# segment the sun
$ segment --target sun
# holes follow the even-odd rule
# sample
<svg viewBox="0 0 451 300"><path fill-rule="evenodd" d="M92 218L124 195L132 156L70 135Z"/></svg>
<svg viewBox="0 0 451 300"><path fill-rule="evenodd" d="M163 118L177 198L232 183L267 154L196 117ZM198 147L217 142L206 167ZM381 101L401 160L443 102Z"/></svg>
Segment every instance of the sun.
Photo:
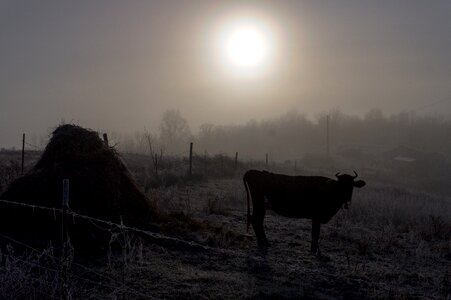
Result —
<svg viewBox="0 0 451 300"><path fill-rule="evenodd" d="M267 42L262 32L255 27L248 26L246 27L241 27L230 33L226 42L226 55L228 62L237 67L242 68L250 68L255 67L263 63L267 55Z"/></svg>
<svg viewBox="0 0 451 300"><path fill-rule="evenodd" d="M230 71L236 74L253 74L263 70L264 66L268 65L271 52L271 43L269 30L261 23L255 20L237 20L239 21L230 22L223 27L220 40L221 60Z"/></svg>

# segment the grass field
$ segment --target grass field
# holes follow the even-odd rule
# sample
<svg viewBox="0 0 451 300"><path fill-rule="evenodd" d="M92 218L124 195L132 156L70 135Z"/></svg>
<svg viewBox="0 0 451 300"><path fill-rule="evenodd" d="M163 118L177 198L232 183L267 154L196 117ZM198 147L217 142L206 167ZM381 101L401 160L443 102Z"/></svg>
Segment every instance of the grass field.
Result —
<svg viewBox="0 0 451 300"><path fill-rule="evenodd" d="M246 169L253 168L263 169L264 165L256 163L241 163L235 168L234 161L224 156L209 158L197 157L194 162L194 176L186 177L187 161L182 158L167 158L161 165L157 179L150 160L145 156L124 154L124 159L137 183L161 212L175 216L186 225L167 228L164 234L182 240L182 242L141 238L129 231L115 232L111 235L115 245L106 253L88 258L73 253L68 278L68 289L73 298L106 298L119 299L159 298L234 299L251 298L359 299L365 298L384 299L449 299L451 292L451 198L418 191L413 187L401 186L364 178L368 186L355 192L349 210L340 210L329 224L322 226L320 244L324 256L318 257L309 254L311 221L284 218L269 212L264 222L271 247L265 251L257 249L254 232L246 232L245 217L245 193L241 178ZM23 253L15 253L13 241L3 250L0 277L1 298L59 298L61 294L61 276L59 258L51 249L29 249ZM18 153L1 157L2 187L19 175ZM332 177L335 171L310 169L299 171L311 174L322 174ZM278 172L294 173L280 165L273 165L272 169Z"/></svg>

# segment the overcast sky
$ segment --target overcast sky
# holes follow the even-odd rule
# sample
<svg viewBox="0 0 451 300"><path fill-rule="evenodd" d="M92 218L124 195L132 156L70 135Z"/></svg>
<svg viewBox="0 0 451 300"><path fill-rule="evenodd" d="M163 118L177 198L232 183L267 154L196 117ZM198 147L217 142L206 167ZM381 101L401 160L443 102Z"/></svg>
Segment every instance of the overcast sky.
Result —
<svg viewBox="0 0 451 300"><path fill-rule="evenodd" d="M337 108L348 114L363 114L376 106L386 113L421 108L429 103L442 102L424 109L420 113L451 115L451 1L383 1L244 1L94 1L44 1L0 0L0 148L19 144L22 132L38 135L44 134L63 120L103 131L132 132L146 128L157 129L162 113L169 108L178 108L194 130L202 123L228 124L243 123L251 119L268 119L293 110L311 115ZM266 67L245 77L228 65L220 51L221 43L218 37L222 27L235 18L248 18L271 31L271 50Z"/></svg>

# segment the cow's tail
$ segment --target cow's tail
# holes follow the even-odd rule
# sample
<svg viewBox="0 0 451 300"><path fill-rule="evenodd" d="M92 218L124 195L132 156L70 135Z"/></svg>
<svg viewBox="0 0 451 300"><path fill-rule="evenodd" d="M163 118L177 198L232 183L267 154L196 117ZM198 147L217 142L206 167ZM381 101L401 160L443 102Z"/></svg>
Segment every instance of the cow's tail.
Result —
<svg viewBox="0 0 451 300"><path fill-rule="evenodd" d="M247 202L247 223L246 221L247 227L247 232L249 232L249 228L251 223L251 218L252 218L250 210L250 199L249 188L246 180L244 176L243 178L243 182L246 190Z"/></svg>

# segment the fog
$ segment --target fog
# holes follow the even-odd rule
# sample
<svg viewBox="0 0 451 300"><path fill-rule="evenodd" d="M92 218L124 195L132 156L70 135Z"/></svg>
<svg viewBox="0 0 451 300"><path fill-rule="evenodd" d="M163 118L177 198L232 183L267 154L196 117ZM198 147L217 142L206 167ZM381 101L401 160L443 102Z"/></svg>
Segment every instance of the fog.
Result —
<svg viewBox="0 0 451 300"><path fill-rule="evenodd" d="M398 148L411 148L418 151L434 153L444 158L451 158L451 143L447 138L451 128L451 120L439 117L421 116L411 112L404 112L396 114L386 115L378 109L373 109L369 111L362 117L355 115L348 115L336 110L328 114L318 114L314 119L298 112L291 112L272 119L258 121L252 120L240 125L216 125L209 123L201 124L198 132L193 133L188 122L178 110L172 109L164 112L158 131L137 131L133 134L121 134L117 132L111 132L112 139L117 147L125 152L136 153L148 153L148 141L150 137L154 150L160 150L167 154L186 155L191 141L195 144L195 152L200 155L211 155L220 154L233 156L238 151L243 158L263 160L268 152L272 161L280 161L298 159L309 154L323 156L343 154L351 150L370 155L379 154ZM403 153L407 156L412 152Z"/></svg>
<svg viewBox="0 0 451 300"><path fill-rule="evenodd" d="M266 150L278 159L293 158L301 151L310 152L324 150L321 134L309 137L301 130L291 146L282 138L291 134L280 130L286 126L296 132L295 124L302 124L318 132L323 132L321 115L331 114L331 147L356 143L362 147L394 145L394 136L371 141L371 131L364 131L362 121L371 109L378 108L391 120L389 116L414 113L422 120L429 120L428 116L449 117L450 108L451 50L451 4L447 1L426 2L422 1L385 1L371 2L351 1L329 2L307 1L249 1L245 3L234 1L221 2L201 1L79 1L73 3L54 1L27 2L2 0L0 7L0 146L6 148L19 145L24 132L38 143L60 122L74 123L100 131L129 136L146 130L157 135L164 111L178 109L203 147L212 152L242 152L260 157ZM245 76L227 66L218 49L217 35L223 25L238 16L254 18L272 30L271 55L264 70ZM207 141L205 123L214 124L214 135L241 136L242 146ZM337 120L333 118L334 110L353 117ZM280 128L269 134L276 143L265 137L265 127ZM253 139L258 139L259 151L251 149ZM346 136L353 136L356 140L343 137L344 129L349 130ZM397 132L393 122L384 124ZM287 112L295 121L288 122ZM435 147L434 151L446 151Z"/></svg>
<svg viewBox="0 0 451 300"><path fill-rule="evenodd" d="M0 0L0 266L0 299L171 299L451 299L451 62L451 0L327 0L76 0Z"/></svg>

